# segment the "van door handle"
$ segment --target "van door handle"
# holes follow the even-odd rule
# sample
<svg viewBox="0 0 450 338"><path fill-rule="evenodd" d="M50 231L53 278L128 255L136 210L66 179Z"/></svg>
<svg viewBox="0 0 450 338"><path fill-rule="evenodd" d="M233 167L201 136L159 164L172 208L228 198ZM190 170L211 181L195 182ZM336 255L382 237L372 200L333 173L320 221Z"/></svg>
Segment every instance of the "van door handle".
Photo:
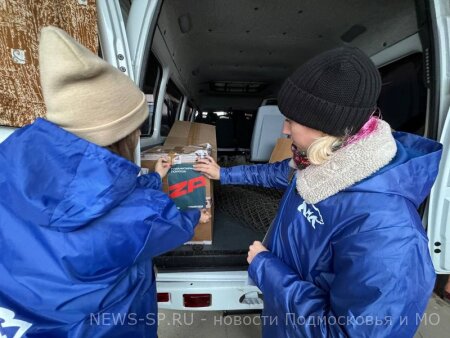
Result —
<svg viewBox="0 0 450 338"><path fill-rule="evenodd" d="M245 294L240 297L239 301L241 304L256 305L263 304L263 297L262 293L256 291L252 291Z"/></svg>

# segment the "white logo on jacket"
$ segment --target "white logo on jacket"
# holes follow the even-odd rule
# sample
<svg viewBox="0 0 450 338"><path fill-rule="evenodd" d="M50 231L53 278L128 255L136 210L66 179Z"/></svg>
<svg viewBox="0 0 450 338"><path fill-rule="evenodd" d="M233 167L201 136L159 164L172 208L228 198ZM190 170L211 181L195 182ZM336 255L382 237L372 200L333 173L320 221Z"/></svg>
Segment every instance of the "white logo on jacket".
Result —
<svg viewBox="0 0 450 338"><path fill-rule="evenodd" d="M303 214L303 215L312 226L315 230L316 226L315 227L316 223L319 224L323 225L324 223L322 216L319 209L314 206L314 204L307 204L304 200L303 203L296 209Z"/></svg>
<svg viewBox="0 0 450 338"><path fill-rule="evenodd" d="M14 319L15 315L16 314L12 311L8 309L1 307L0 308L0 338L11 338L4 335L3 334L1 328L17 327L18 329L17 331L12 338L18 338L22 337L25 333L32 325L32 324L22 320Z"/></svg>

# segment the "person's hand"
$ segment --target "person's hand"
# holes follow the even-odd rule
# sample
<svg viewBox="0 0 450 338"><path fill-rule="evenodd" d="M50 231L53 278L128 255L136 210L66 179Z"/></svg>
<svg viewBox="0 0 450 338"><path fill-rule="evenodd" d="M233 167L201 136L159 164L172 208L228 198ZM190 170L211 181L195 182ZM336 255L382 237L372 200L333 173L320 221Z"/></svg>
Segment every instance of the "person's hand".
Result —
<svg viewBox="0 0 450 338"><path fill-rule="evenodd" d="M252 245L250 245L248 253L247 261L250 265L256 255L264 251L270 251L265 247L264 247L262 243L259 241L254 241Z"/></svg>
<svg viewBox="0 0 450 338"><path fill-rule="evenodd" d="M171 166L171 161L170 157L166 156L167 157L160 157L157 161L155 165L155 172L157 172L161 177L162 180L167 174Z"/></svg>
<svg viewBox="0 0 450 338"><path fill-rule="evenodd" d="M193 167L195 168L193 169L200 172L209 179L218 180L220 179L220 167L211 156L207 156L204 158L197 158L196 163Z"/></svg>
<svg viewBox="0 0 450 338"><path fill-rule="evenodd" d="M202 223L206 223L209 222L211 218L211 214L206 210L208 209L201 209L201 214L200 221L198 222Z"/></svg>

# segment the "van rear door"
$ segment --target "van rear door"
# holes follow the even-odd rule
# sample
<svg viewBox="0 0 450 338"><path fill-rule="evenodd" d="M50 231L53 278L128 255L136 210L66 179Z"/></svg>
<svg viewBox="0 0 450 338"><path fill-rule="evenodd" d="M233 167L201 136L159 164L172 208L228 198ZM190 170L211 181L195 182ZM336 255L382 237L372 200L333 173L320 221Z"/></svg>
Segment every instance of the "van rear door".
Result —
<svg viewBox="0 0 450 338"><path fill-rule="evenodd" d="M158 14L163 0L134 0L131 7L129 1L125 0L97 0L97 8L99 37L102 54L103 59L126 74L142 89L143 86L145 67L152 40L153 34L156 25ZM135 163L140 166L140 150L141 146L140 141L136 148L135 155Z"/></svg>
<svg viewBox="0 0 450 338"><path fill-rule="evenodd" d="M439 140L443 145L443 150L438 177L431 192L428 211L427 224L430 252L435 270L439 274L450 274L450 157L449 153L450 149L450 121L449 117L450 95L449 71L450 55L448 52L448 48L450 41L450 34L447 28L450 15L450 10L445 2L434 0L432 2L436 16L432 16L436 30L435 40L437 59L439 63L436 67L439 71L438 76L439 100L439 121L438 126L439 136Z"/></svg>
<svg viewBox="0 0 450 338"><path fill-rule="evenodd" d="M128 1L116 0L97 0L98 23L100 43L102 50L102 55L105 60L125 73L140 87L143 72L145 72L145 59L152 42L151 39L153 35L162 1L160 0L134 0L131 7L124 4Z"/></svg>
<svg viewBox="0 0 450 338"><path fill-rule="evenodd" d="M439 274L450 274L450 158L449 154L450 138L450 119L447 117L439 140L443 145L443 152L438 177L431 191L428 215L428 225L429 247L435 271Z"/></svg>

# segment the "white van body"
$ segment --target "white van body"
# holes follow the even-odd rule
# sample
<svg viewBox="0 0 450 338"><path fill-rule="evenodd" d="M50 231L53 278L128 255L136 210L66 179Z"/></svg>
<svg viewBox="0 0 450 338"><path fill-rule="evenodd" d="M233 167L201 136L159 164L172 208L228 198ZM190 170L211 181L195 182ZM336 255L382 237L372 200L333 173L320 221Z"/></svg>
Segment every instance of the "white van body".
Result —
<svg viewBox="0 0 450 338"><path fill-rule="evenodd" d="M450 163L449 158L450 130L450 121L446 118L450 105L450 41L449 30L450 8L447 1L436 0L423 1L428 7L426 11L432 31L430 33L434 43L431 50L429 46L424 47L419 32L406 37L371 55L376 65L380 67L417 52L423 53L427 63L434 66L425 70L428 80L436 82L428 90L428 101L435 99L436 116L432 122L428 111L424 130L425 136L436 137L444 146L443 156L439 176L433 188L423 221L427 226L430 239L430 250L437 273L450 273L450 226L447 226L450 213ZM137 153L143 148L164 143L164 137L160 134L163 111L164 97L170 78L183 94L181 111L178 116L182 121L185 117L185 109L187 102L196 97L191 88L187 88L185 75L177 67L165 43L164 33L155 28L163 4L163 0L133 0L130 5L129 1L111 0L97 0L99 35L103 58L126 73L142 88L144 82L145 64L151 50L161 63L161 76L155 102L153 132L151 136L143 137ZM202 311L219 310L244 310L249 311L262 309L263 305L261 292L249 279L246 270L191 271L160 271L157 275L157 285L158 293L170 293L170 300L159 304L160 308L181 310L186 309ZM183 299L184 294L211 294L211 306L205 307L188 308L184 306ZM0 142L4 140L15 128L0 127ZM254 0L247 3L255 10L268 2ZM427 135L432 123L436 124L435 135ZM229 6L237 3L232 1ZM192 113L191 120L195 117Z"/></svg>
<svg viewBox="0 0 450 338"><path fill-rule="evenodd" d="M428 213L428 217L426 221L428 228L429 246L431 255L435 269L438 274L450 274L450 228L449 224L450 220L450 160L449 156L450 148L450 121L448 114L450 107L450 34L449 29L450 8L447 1L434 0L432 3L434 10L434 16L436 32L437 50L439 57L439 116L438 139L443 145L443 153L438 176L430 195Z"/></svg>
<svg viewBox="0 0 450 338"><path fill-rule="evenodd" d="M450 123L446 118L450 106L449 63L450 40L447 23L450 16L449 5L442 1L436 0L429 2L430 9L429 14L434 28L435 50L437 55L439 74L439 99L437 137L444 145L443 159L439 176L431 194L430 202L424 217L424 222L428 227L428 231L430 238L430 250L437 273L450 273L450 227L446 226L449 210L450 162L448 158L448 146L450 142ZM167 272L159 273L157 277L158 292L171 293L170 302L159 304L161 308L174 309L186 309L183 304L183 294L199 294L210 293L212 297L212 306L204 308L195 308L195 310L248 310L261 309L263 305L261 292L250 282L246 271L211 271L199 272ZM151 25L156 25L149 18L157 15L157 10L162 6L159 0L149 1L133 0L126 27L126 34L122 34L122 39L128 38L133 41L130 45L129 50L136 49L135 45L139 44L136 32L148 31ZM390 63L405 56L418 52L423 52L426 58L431 58L429 49L424 51L419 33L415 33L371 56L375 64L380 67ZM161 113L161 103L163 91L171 74L177 70L168 51L161 48L164 44L151 42L158 48L155 52L161 56L163 73L155 115L155 130L158 131ZM133 67L135 67L133 74L136 83L141 84L139 70L139 62L144 62L143 58L136 58L132 52ZM105 38L113 29L104 27L100 31L102 46L112 38ZM158 133L150 140L142 140L147 145L162 143ZM105 4L111 1L98 1L99 13L112 10L106 8ZM154 40L164 39L159 31L155 31ZM424 133L429 129L428 114ZM119 1L115 0L116 4L115 10L119 9ZM185 90L182 83L179 83L180 89ZM121 43L126 46L126 41ZM140 42L141 47L145 44Z"/></svg>

